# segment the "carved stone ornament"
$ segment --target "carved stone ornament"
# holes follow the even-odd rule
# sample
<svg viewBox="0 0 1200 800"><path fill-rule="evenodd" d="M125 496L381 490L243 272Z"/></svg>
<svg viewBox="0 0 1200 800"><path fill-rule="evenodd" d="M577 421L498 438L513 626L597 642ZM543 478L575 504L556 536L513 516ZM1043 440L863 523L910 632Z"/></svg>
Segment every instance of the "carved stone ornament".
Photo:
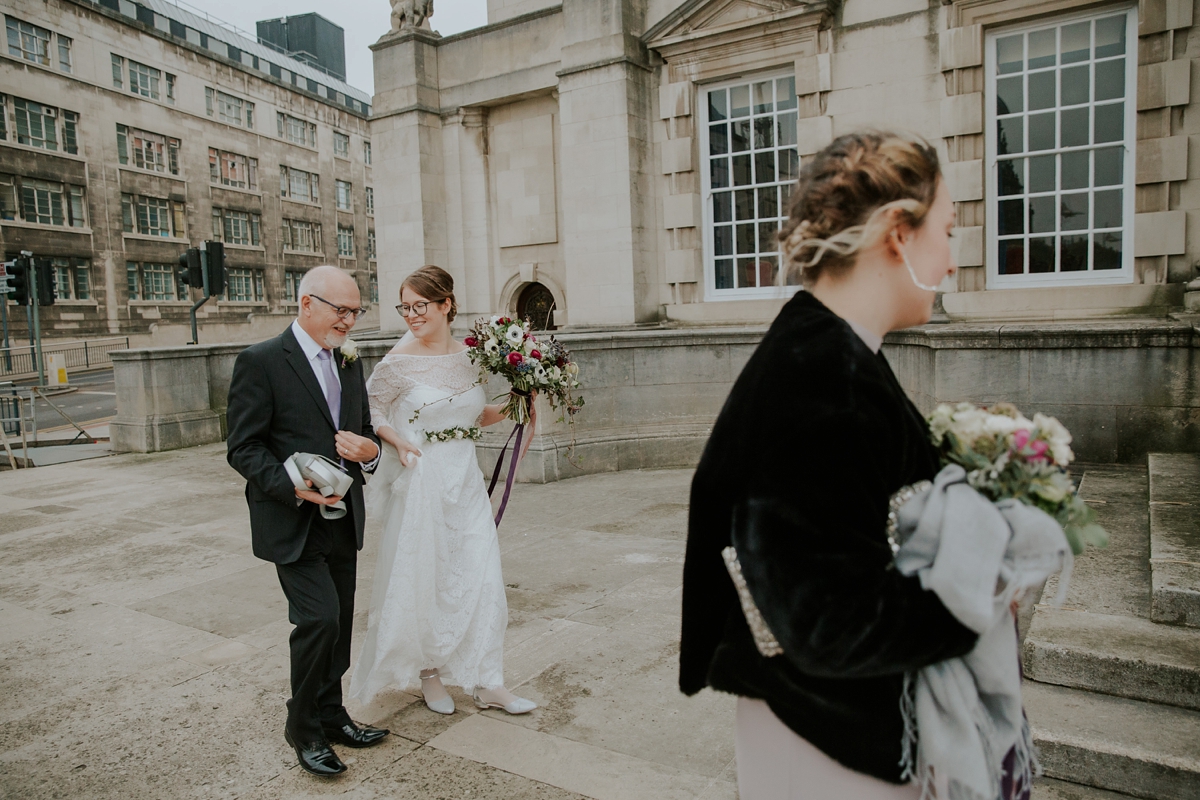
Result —
<svg viewBox="0 0 1200 800"><path fill-rule="evenodd" d="M411 30L428 27L427 21L434 13L433 0L391 0L391 31Z"/></svg>

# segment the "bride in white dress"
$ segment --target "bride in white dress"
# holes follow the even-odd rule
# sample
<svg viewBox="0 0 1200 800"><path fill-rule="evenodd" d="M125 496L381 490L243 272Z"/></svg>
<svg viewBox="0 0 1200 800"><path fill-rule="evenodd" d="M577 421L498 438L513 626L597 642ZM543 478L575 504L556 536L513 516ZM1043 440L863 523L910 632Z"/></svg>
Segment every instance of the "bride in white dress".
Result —
<svg viewBox="0 0 1200 800"><path fill-rule="evenodd" d="M377 365L367 383L373 426L387 445L366 493L368 513L383 523L365 643L353 673L349 693L365 704L386 686L405 690L419 679L427 706L438 713L453 714L455 707L443 684L458 685L471 692L479 708L501 708L512 714L527 713L537 705L511 694L503 684L503 644L507 621L507 608L496 529L482 473L477 463L472 431L504 420L497 405L487 405L478 370L463 345L451 338L449 325L456 311L451 275L437 267L426 266L407 277L402 285L399 309L411 332ZM449 431L449 441L427 441L427 433Z"/></svg>

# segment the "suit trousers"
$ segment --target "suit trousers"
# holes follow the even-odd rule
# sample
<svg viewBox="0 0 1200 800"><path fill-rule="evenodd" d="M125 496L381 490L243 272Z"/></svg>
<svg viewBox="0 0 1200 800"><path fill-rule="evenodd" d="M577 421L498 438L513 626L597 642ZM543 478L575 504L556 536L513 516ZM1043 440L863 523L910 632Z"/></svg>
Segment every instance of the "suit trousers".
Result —
<svg viewBox="0 0 1200 800"><path fill-rule="evenodd" d="M289 620L295 627L290 637L291 683L292 697L288 704L288 730L299 744L325 741L321 723L337 728L350 720L343 704L341 679L349 667L357 564L356 534L352 513L337 520L326 520L316 511L301 557L293 562L276 565L280 583L289 603Z"/></svg>

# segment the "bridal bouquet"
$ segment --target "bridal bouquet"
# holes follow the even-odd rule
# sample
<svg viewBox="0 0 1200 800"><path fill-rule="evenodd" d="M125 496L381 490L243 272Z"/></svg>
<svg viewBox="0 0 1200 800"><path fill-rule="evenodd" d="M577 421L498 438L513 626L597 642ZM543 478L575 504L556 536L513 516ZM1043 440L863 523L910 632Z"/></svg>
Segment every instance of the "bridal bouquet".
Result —
<svg viewBox="0 0 1200 800"><path fill-rule="evenodd" d="M493 316L489 319L479 319L464 342L469 349L470 359L480 366L482 375L493 374L502 376L510 383L511 389L502 412L519 425L529 423L531 416L531 393L535 390L545 395L554 409L562 409L565 417L572 417L584 404L583 398L574 396L573 390L579 388L578 367L571 359L569 351L552 336L541 339L531 333L529 320L521 321L504 316Z"/></svg>
<svg viewBox="0 0 1200 800"><path fill-rule="evenodd" d="M1074 553L1079 555L1087 544L1102 547L1107 544L1108 534L1095 520L1095 513L1078 495L1066 467L1075 458L1070 446L1072 438L1068 430L1055 418L1038 413L1030 421L1013 406L1005 403L982 409L970 403L940 404L928 419L932 442L938 449L943 466L952 462L966 469L970 486L993 502L1013 498L1046 512L1060 524Z"/></svg>

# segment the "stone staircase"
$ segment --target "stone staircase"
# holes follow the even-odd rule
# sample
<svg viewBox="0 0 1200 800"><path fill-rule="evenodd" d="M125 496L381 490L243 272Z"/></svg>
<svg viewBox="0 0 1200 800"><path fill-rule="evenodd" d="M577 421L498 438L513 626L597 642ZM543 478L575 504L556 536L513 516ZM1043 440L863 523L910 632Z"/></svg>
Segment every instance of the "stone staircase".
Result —
<svg viewBox="0 0 1200 800"><path fill-rule="evenodd" d="M1086 468L1079 493L1096 509L1112 540L1108 549L1090 551L1077 559L1067 599L1061 608L1048 605L1059 590L1053 578L1034 612L1023 651L1026 678L1024 698L1046 777L1034 787L1036 800L1116 800L1124 796L1161 800L1200 800L1200 456L1186 454L1150 455L1147 466L1102 465Z"/></svg>

